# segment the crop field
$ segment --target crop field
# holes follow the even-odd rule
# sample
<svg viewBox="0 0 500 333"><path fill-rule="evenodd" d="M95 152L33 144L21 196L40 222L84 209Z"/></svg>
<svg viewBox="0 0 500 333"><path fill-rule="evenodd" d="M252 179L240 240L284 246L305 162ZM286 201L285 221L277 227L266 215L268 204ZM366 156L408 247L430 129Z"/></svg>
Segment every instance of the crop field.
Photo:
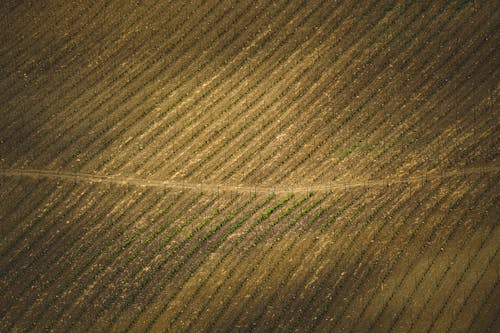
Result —
<svg viewBox="0 0 500 333"><path fill-rule="evenodd" d="M500 328L500 230L499 165L500 137L500 2L496 0L362 0L237 0L52 1L6 0L0 2L0 332L498 332Z"/></svg>

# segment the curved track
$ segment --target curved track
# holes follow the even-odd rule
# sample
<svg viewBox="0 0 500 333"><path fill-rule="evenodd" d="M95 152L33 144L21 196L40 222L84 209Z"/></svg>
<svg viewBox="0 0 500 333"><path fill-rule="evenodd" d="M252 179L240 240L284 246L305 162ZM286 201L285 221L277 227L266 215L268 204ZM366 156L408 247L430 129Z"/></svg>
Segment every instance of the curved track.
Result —
<svg viewBox="0 0 500 333"><path fill-rule="evenodd" d="M400 177L394 176L382 179L376 179L340 181L334 181L330 183L318 185L319 184L300 184L264 186L260 184L250 185L238 185L203 183L194 183L177 181L150 179L144 179L124 176L110 175L102 175L49 170L23 169L0 169L0 175L16 177L44 178L65 180L67 181L93 183L108 183L131 186L151 187L180 190L195 190L207 192L216 192L220 191L246 193L301 193L313 191L314 192L326 192L334 190L363 187L372 187L389 186L397 184L420 183L448 178L478 174L482 175L496 173L500 172L500 167L496 166L484 166L486 167L465 168L461 170L435 170L426 173L414 174L408 177Z"/></svg>

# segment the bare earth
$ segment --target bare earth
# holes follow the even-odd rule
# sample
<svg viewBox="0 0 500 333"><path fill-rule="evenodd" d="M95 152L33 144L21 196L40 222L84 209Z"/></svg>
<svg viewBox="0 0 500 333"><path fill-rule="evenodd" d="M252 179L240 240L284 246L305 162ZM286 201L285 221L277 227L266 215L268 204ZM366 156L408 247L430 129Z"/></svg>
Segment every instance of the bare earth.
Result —
<svg viewBox="0 0 500 333"><path fill-rule="evenodd" d="M0 4L0 332L499 332L500 324L499 140L500 136L500 2L495 0L381 0L352 1L286 0L146 0L46 1L6 0Z"/></svg>

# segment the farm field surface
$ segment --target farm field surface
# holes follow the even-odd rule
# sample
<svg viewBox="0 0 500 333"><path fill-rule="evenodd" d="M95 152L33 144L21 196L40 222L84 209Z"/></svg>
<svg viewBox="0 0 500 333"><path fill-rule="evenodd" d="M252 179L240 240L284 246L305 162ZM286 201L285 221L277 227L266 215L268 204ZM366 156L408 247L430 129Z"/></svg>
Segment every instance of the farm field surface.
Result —
<svg viewBox="0 0 500 333"><path fill-rule="evenodd" d="M46 1L6 0L0 4L0 332L497 332L500 328L500 268L499 185L500 2L496 1L438 0L327 1L243 0Z"/></svg>

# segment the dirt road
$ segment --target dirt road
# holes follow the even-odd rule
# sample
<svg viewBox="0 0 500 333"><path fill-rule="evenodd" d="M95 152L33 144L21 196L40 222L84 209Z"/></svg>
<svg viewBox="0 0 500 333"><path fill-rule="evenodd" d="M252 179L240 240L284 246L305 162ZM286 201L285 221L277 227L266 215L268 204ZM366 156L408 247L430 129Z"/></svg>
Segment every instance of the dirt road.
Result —
<svg viewBox="0 0 500 333"><path fill-rule="evenodd" d="M330 183L305 185L307 184L297 184L293 186L278 184L273 185L259 184L249 184L239 185L229 184L197 183L186 181L160 180L156 179L147 179L115 175L103 175L51 170L27 169L0 169L0 176L19 177L44 178L58 179L68 181L97 183L109 183L129 186L156 187L183 190L193 190L207 192L215 192L266 193L299 193L312 191L317 192L323 192L335 190L343 190L360 187L369 187L390 186L405 183L416 183L422 184L431 181L444 178L465 176L475 174L490 174L500 172L500 167L496 166L486 166L458 170L434 171L427 173L414 174L408 177L394 176L383 179L364 179L340 181L334 181Z"/></svg>

